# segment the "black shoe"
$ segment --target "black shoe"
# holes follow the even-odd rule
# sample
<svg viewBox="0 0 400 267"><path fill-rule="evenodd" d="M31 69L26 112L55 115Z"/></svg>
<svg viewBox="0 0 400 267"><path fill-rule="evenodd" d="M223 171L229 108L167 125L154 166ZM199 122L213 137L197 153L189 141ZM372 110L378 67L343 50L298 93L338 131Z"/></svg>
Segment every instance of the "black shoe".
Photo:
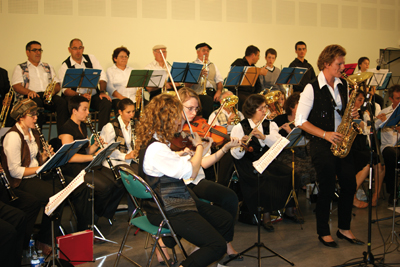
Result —
<svg viewBox="0 0 400 267"><path fill-rule="evenodd" d="M170 266L171 266L175 264L172 259L169 259L167 260ZM166 261L162 261L158 263L161 265L164 266L168 265L164 262Z"/></svg>
<svg viewBox="0 0 400 267"><path fill-rule="evenodd" d="M237 258L234 259L234 261L243 261L244 260L243 256L240 256L236 257L238 255L239 254L232 254L228 255L229 259L231 259L235 257Z"/></svg>
<svg viewBox="0 0 400 267"><path fill-rule="evenodd" d="M353 244L361 245L366 244L362 241L357 239L358 238L351 239L342 234L339 230L338 230L336 234L339 239L344 239Z"/></svg>
<svg viewBox="0 0 400 267"><path fill-rule="evenodd" d="M269 222L263 222L262 225L266 231L270 232L274 232L274 228L271 221L267 221Z"/></svg>
<svg viewBox="0 0 400 267"><path fill-rule="evenodd" d="M318 236L319 241L325 245L325 246L330 247L337 248L338 246L336 242L334 241L328 242L324 241L322 237L320 236Z"/></svg>
<svg viewBox="0 0 400 267"><path fill-rule="evenodd" d="M284 220L285 219L286 219L290 220L295 223L300 223L300 224L304 223L304 219L300 217L300 218L295 215L294 216L290 216L285 213L283 215Z"/></svg>

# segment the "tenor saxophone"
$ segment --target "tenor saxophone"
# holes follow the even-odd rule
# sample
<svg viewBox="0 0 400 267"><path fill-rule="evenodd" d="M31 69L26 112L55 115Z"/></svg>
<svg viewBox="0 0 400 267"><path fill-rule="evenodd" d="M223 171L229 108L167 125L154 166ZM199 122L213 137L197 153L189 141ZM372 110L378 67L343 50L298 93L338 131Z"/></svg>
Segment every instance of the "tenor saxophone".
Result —
<svg viewBox="0 0 400 267"><path fill-rule="evenodd" d="M55 81L54 80L55 77L53 77L52 81L48 84L44 92L44 96L43 96L45 104L51 105L53 104L52 100L57 82Z"/></svg>
<svg viewBox="0 0 400 267"><path fill-rule="evenodd" d="M3 128L5 125L7 117L11 104L12 98L13 100L14 92L13 87L11 87L9 91L5 96L4 101L5 104L2 107L1 113L0 116L0 128Z"/></svg>
<svg viewBox="0 0 400 267"><path fill-rule="evenodd" d="M358 86L357 83L348 78L348 76L344 73L342 73L343 76L349 84L355 88L350 96L350 97L340 124L338 127L336 132L341 133L344 137L341 143L337 144L331 144L331 150L334 155L340 158L346 157L350 151L353 142L357 134L361 134L362 130L357 123L353 121L351 113L354 108L356 99Z"/></svg>

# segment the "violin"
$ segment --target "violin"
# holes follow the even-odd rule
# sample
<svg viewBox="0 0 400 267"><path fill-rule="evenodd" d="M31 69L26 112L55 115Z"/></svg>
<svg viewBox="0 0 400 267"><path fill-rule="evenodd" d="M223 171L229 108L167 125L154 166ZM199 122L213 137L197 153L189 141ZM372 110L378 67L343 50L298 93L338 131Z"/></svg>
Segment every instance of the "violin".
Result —
<svg viewBox="0 0 400 267"><path fill-rule="evenodd" d="M200 137L211 137L213 140L216 146L220 146L221 145L226 141L230 141L230 137L227 133L227 129L225 127L221 126L213 126L211 127L204 118L197 116L192 120L194 121L190 123L193 131L198 133ZM186 124L182 127L184 132L188 132L189 128L188 124Z"/></svg>

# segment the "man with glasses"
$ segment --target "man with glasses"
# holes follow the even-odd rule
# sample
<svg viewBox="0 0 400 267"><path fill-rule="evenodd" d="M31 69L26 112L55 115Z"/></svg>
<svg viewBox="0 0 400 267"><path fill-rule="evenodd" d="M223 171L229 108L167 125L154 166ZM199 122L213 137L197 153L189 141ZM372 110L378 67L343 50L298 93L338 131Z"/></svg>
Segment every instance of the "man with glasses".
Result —
<svg viewBox="0 0 400 267"><path fill-rule="evenodd" d="M65 100L56 94L60 91L60 84L54 69L50 64L42 62L41 59L43 51L39 42L35 41L31 41L26 46L26 54L29 59L25 62L17 65L14 70L11 82L13 87L17 94L17 98L30 98L36 103L39 108L43 108L57 113L57 131L68 120L69 114L68 116L67 104ZM44 101L44 93L48 85L53 82L57 82L54 88L52 99L52 103L49 104ZM39 113L38 121L37 121L40 127L44 124L45 118L44 113Z"/></svg>
<svg viewBox="0 0 400 267"><path fill-rule="evenodd" d="M89 68L101 70L99 88L95 89L81 88L62 88L63 95L67 102L72 96L81 95L90 100L90 108L92 108L99 112L98 115L99 120L98 123L98 130L101 131L102 127L109 122L112 105L111 99L107 92L106 93L107 81L106 73L103 71L102 67L96 57L92 55L83 54L84 50L83 42L79 39L76 38L71 40L68 49L71 56L66 59L62 64L58 74L60 81L63 81L67 69L69 68L84 69Z"/></svg>

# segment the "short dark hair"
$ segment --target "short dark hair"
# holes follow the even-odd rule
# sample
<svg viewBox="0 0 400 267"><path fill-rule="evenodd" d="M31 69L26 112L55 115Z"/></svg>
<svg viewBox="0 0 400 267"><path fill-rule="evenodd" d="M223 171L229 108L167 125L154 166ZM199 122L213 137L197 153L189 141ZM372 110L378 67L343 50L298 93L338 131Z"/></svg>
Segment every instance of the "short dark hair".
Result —
<svg viewBox="0 0 400 267"><path fill-rule="evenodd" d="M396 84L394 85L388 89L389 97L392 98L393 98L393 93L396 92L400 92L400 85L398 84Z"/></svg>
<svg viewBox="0 0 400 267"><path fill-rule="evenodd" d="M37 41L31 41L27 43L26 46L26 51L29 51L31 47L31 45L36 44L41 46L41 43Z"/></svg>
<svg viewBox="0 0 400 267"><path fill-rule="evenodd" d="M69 44L69 48L70 46L71 48L73 41L80 41L83 46L83 44L82 40L79 39L79 38L75 38L71 40Z"/></svg>
<svg viewBox="0 0 400 267"><path fill-rule="evenodd" d="M307 49L307 47L306 43L302 41L298 41L295 45L295 50L297 50L297 46L299 45L303 45L306 46Z"/></svg>
<svg viewBox="0 0 400 267"><path fill-rule="evenodd" d="M317 63L319 70L322 71L325 67L325 63L329 65L329 64L333 63L333 62L337 57L342 56L344 57L346 54L346 49L339 45L330 45L324 48L324 49L319 56Z"/></svg>
<svg viewBox="0 0 400 267"><path fill-rule="evenodd" d="M72 97L71 97L68 102L68 110L71 116L72 114L72 112L74 109L78 111L79 108L81 103L84 102L89 102L89 100L82 96L76 95Z"/></svg>
<svg viewBox="0 0 400 267"><path fill-rule="evenodd" d="M360 68L361 70L360 65L366 60L370 61L368 57L361 57L360 59L359 57L358 64L358 68L360 71Z"/></svg>
<svg viewBox="0 0 400 267"><path fill-rule="evenodd" d="M267 49L265 53L265 57L267 57L268 54L275 55L276 58L277 56L277 51L275 49L271 48Z"/></svg>
<svg viewBox="0 0 400 267"><path fill-rule="evenodd" d="M129 98L125 98L121 100L120 100L117 105L117 111L121 111L121 112L127 108L127 106L131 105L135 106L134 102L130 99Z"/></svg>
<svg viewBox="0 0 400 267"><path fill-rule="evenodd" d="M255 114L257 109L264 103L266 103L266 100L264 96L259 94L253 94L249 96L244 103L242 108L242 112L245 118L250 118Z"/></svg>
<svg viewBox="0 0 400 267"><path fill-rule="evenodd" d="M117 58L120 53L121 52L125 52L129 58L130 52L126 47L122 46L117 48L113 51L112 58L112 60L115 64L115 60L113 59Z"/></svg>
<svg viewBox="0 0 400 267"><path fill-rule="evenodd" d="M287 115L292 115L292 109L295 108L296 104L298 104L300 96L300 92L294 92L289 96L285 102L283 107Z"/></svg>
<svg viewBox="0 0 400 267"><path fill-rule="evenodd" d="M255 55L259 52L261 51L256 47L257 46L251 45L247 47L245 53L245 57L250 56L250 55L255 54Z"/></svg>
<svg viewBox="0 0 400 267"><path fill-rule="evenodd" d="M363 90L359 89L357 89L356 97L357 97L361 94L364 98L366 98L366 94Z"/></svg>

